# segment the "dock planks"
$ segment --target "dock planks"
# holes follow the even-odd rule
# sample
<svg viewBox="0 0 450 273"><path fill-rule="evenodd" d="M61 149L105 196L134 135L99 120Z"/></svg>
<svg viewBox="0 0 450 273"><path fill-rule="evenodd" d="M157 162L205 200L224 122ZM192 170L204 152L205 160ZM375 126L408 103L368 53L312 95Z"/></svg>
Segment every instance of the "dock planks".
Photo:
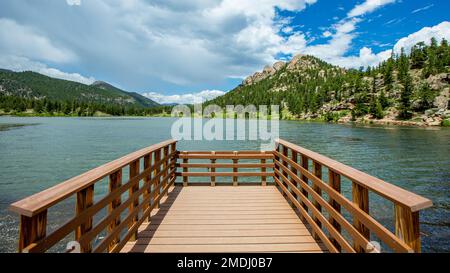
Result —
<svg viewBox="0 0 450 273"><path fill-rule="evenodd" d="M304 252L326 252L324 245L313 238L309 226L304 224L279 192L274 186L251 186L239 187L227 186L209 187L174 187L166 200L152 216L150 222L141 225L138 232L138 239L125 245L121 252L148 252L153 253L164 252Z"/></svg>

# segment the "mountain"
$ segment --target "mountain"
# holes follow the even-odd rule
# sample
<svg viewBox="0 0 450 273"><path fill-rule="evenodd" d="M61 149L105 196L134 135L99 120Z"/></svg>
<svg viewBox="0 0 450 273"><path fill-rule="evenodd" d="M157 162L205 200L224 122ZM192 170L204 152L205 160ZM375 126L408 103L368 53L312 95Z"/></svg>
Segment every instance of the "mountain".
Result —
<svg viewBox="0 0 450 273"><path fill-rule="evenodd" d="M353 121L365 123L432 125L448 124L450 115L448 108L450 87L450 47L444 39L440 44L433 38L430 46L420 43L413 47L410 54L401 53L397 55L393 54L388 60L375 67L361 68L360 70L346 69L332 65L312 56L302 55L295 56L288 62L278 62L271 66L266 66L261 72L257 72L245 79L239 86L222 96L209 101L205 105L216 104L220 106L231 105L280 105L282 118L289 119L322 120L326 121L347 122Z"/></svg>
<svg viewBox="0 0 450 273"><path fill-rule="evenodd" d="M102 81L95 81L91 86L105 90L108 90L112 91L126 95L131 96L136 102L137 103L144 107L153 107L160 106L160 104L159 104L154 101L135 92L128 92L120 89L112 85Z"/></svg>
<svg viewBox="0 0 450 273"><path fill-rule="evenodd" d="M54 101L72 101L105 103L125 106L142 107L150 107L159 106L155 102L136 93L130 93L119 89L105 83L99 84L87 85L75 82L53 78L33 72L15 72L4 70L0 70L0 91L1 95L14 96L31 99L46 99Z"/></svg>

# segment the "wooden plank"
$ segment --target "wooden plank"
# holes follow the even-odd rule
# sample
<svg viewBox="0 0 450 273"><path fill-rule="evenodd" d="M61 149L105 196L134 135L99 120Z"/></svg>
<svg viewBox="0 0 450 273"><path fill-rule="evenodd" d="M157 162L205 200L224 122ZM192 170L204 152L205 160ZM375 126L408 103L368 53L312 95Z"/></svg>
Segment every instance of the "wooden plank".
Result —
<svg viewBox="0 0 450 273"><path fill-rule="evenodd" d="M121 187L122 183L122 168L109 176L109 193L114 192L116 189ZM121 196L119 196L116 198L109 204L108 209L108 214L111 214L115 209L121 205ZM120 215L114 219L109 225L108 228L108 232L110 232L115 229L116 226L120 224L121 219ZM108 248L109 251L119 242L120 238L116 236L112 241Z"/></svg>
<svg viewBox="0 0 450 273"><path fill-rule="evenodd" d="M159 148L169 145L176 141L172 140L169 140L162 142L132 153L84 173L52 187L43 191L21 200L14 203L9 207L10 210L22 215L28 216L32 216L50 207L72 195L82 189L91 185L135 160Z"/></svg>
<svg viewBox="0 0 450 273"><path fill-rule="evenodd" d="M177 167L186 168L273 168L275 164L271 163L240 163L236 164L232 163L180 163L175 165L177 165ZM266 159L262 159L260 160L266 162Z"/></svg>
<svg viewBox="0 0 450 273"><path fill-rule="evenodd" d="M151 180L151 173L149 173L149 174L145 176L143 180L144 182L144 186L148 188L144 191L143 197L145 198L151 194L151 184L150 186ZM144 156L144 170L150 168L152 165L153 158L153 154L151 153ZM150 201L148 204L144 204L144 210L150 206Z"/></svg>
<svg viewBox="0 0 450 273"><path fill-rule="evenodd" d="M214 166L209 169L211 170L211 173L215 173L216 169L215 166L214 168L216 161L216 159L211 159L211 164ZM214 187L216 183L216 178L215 176L211 176L211 186L213 186ZM210 153L214 155L215 153L214 151Z"/></svg>
<svg viewBox="0 0 450 273"><path fill-rule="evenodd" d="M265 173L266 172L266 168L267 164L266 163L266 159L261 159L261 173ZM264 175L261 179L262 181L262 186L266 186L267 184L267 179Z"/></svg>
<svg viewBox="0 0 450 273"><path fill-rule="evenodd" d="M293 219L297 220L298 216L294 212L290 212L281 214L239 214L219 214L215 215L207 214L174 214L170 212L163 215L156 215L151 218L156 221L164 219L169 220L167 219L175 220L173 219L180 220L206 220L210 219L213 220L218 219L227 220L250 219Z"/></svg>
<svg viewBox="0 0 450 273"><path fill-rule="evenodd" d="M129 172L129 178L132 179L138 175L140 167L140 163L139 159L130 163ZM131 203L129 207L129 214L133 213L133 212L139 205L139 200L140 199L136 198ZM129 191L129 196L133 196L135 192L139 191L139 182L138 182L131 187ZM129 224L129 228L139 220L139 217L137 213L130 222ZM137 239L137 232L131 236L131 240L133 241ZM147 206L149 205L145 204L143 205L149 207Z"/></svg>
<svg viewBox="0 0 450 273"><path fill-rule="evenodd" d="M322 179L322 167L319 162L313 161L313 172L316 177L320 179ZM317 202L316 198L313 198L313 204L317 209L321 214L322 212L322 208L318 201ZM321 196L321 191L320 187L317 186L316 183L313 183L313 190L318 194ZM321 227L321 224L319 220L315 217L312 218L315 220L319 227ZM317 235L314 234L314 238L318 238Z"/></svg>
<svg viewBox="0 0 450 273"><path fill-rule="evenodd" d="M153 203L158 198L160 194L159 190L154 190L156 189L160 189L160 185L161 181L160 176L158 176L156 181L154 182L152 191L153 193ZM159 149L155 151L154 152L155 161L160 161L161 159L161 149ZM155 177L155 179L157 175L160 171L160 167L158 167L158 168L154 170L153 177ZM159 208L159 202L154 206L157 208Z"/></svg>
<svg viewBox="0 0 450 273"><path fill-rule="evenodd" d="M330 187L340 194L341 191L341 178L339 174L330 169L329 170L329 179L328 183ZM331 196L329 196L329 203L334 209L336 211L339 213L341 212L341 207L339 203ZM329 215L329 221L338 232L342 231L341 230L340 224L335 220L333 216ZM336 246L339 250L340 247L337 241L332 238L331 239L332 241Z"/></svg>
<svg viewBox="0 0 450 273"><path fill-rule="evenodd" d="M242 236L240 237L178 237L174 238L166 237L139 238L135 243L128 243L128 245L189 245L202 244L206 245L225 244L269 244L292 243L317 243L315 239L310 236L258 236L246 237Z"/></svg>
<svg viewBox="0 0 450 273"><path fill-rule="evenodd" d="M140 232L139 236L143 236L144 232L161 231L166 231L170 230L175 231L183 231L181 230L190 231L202 230L205 231L211 230L218 231L222 231L235 230L233 231L252 230L254 231L259 230L293 230L291 229L300 230L304 229L306 230L310 227L298 222L297 223L287 224L246 224L242 223L238 224L229 224L225 225L209 224L155 224L150 223L150 224L140 227Z"/></svg>
<svg viewBox="0 0 450 273"><path fill-rule="evenodd" d="M167 175L169 171L168 167L170 159L168 158L169 156L169 146L165 146L163 149L163 158L167 158L166 159L163 164L163 169L167 169L166 170L163 175L163 177L167 177ZM162 181L163 185L162 187L165 188L167 184L167 180L163 180L165 181Z"/></svg>
<svg viewBox="0 0 450 273"><path fill-rule="evenodd" d="M188 178L189 180L188 176L183 176L183 185L184 187L188 186ZM188 168L187 167L183 167L183 172L186 173L188 172ZM188 160L186 157L184 160L183 158L183 163L186 164L188 164Z"/></svg>
<svg viewBox="0 0 450 273"><path fill-rule="evenodd" d="M404 207L399 205L395 205L395 231L397 236L412 248L414 252L419 253L421 252L420 229L419 218L419 212L412 212L410 208Z"/></svg>
<svg viewBox="0 0 450 273"><path fill-rule="evenodd" d="M432 206L432 201L428 199L408 191L358 170L341 163L332 159L283 140L277 140L277 142L294 150L320 163L336 173L344 176L366 188L392 201L393 202L410 208L412 212L418 211Z"/></svg>
<svg viewBox="0 0 450 273"><path fill-rule="evenodd" d="M369 196L368 189L364 188L364 187L358 184L353 182L352 185L352 199L354 204L363 211L368 214L369 212ZM356 228L366 239L370 240L370 230L367 228L355 217L353 221L353 224ZM355 242L354 247L356 251L362 253L366 251L366 249L357 245Z"/></svg>
<svg viewBox="0 0 450 273"><path fill-rule="evenodd" d="M143 238L146 237L167 237L171 238L186 237L231 237L254 236L308 236L312 237L310 231L306 229L300 229L296 228L292 229L244 229L238 230L232 229L228 230L224 229L220 230L192 229L170 230L160 229L162 230L151 231L145 230L140 232L139 236Z"/></svg>
<svg viewBox="0 0 450 273"><path fill-rule="evenodd" d="M257 153L253 154L233 154L229 155L225 154L218 154L214 155L208 154L180 154L179 157L181 159L186 159L184 158L193 159L244 159L273 159L273 155L271 154L262 154Z"/></svg>
<svg viewBox="0 0 450 273"><path fill-rule="evenodd" d="M287 251L292 252L323 252L323 246L316 243L295 243L293 244L256 244L234 245L208 245L210 244L202 245L147 245L127 246L123 251L138 252L167 253L168 252L187 253L185 252L195 253L212 252L210 253L221 252L285 252Z"/></svg>
<svg viewBox="0 0 450 273"><path fill-rule="evenodd" d="M238 173L238 170L235 166L233 169L233 186L237 186L238 184L238 176L237 176L234 174ZM238 160L237 158L233 158L233 164L237 165L238 164ZM234 156L237 156L237 152L234 152ZM242 172L241 174L239 176L242 176Z"/></svg>
<svg viewBox="0 0 450 273"><path fill-rule="evenodd" d="M18 252L26 252L26 248L32 244L42 239L46 236L47 222L47 210L43 210L38 214L31 217L21 215L20 220L19 229Z"/></svg>
<svg viewBox="0 0 450 273"><path fill-rule="evenodd" d="M77 193L76 212L76 216L80 215L86 210L93 205L94 197L94 184ZM93 220L93 216L87 218L84 222L77 227L75 231L75 240L78 241L81 237L92 229ZM86 252L87 253L91 252L92 248L91 242L81 245L81 252Z"/></svg>
<svg viewBox="0 0 450 273"><path fill-rule="evenodd" d="M298 223L298 219L294 219L289 219L164 219L159 221L157 220L153 220L152 223L156 224L160 224L165 225L163 224L178 225L201 225L205 224L216 225L230 225L234 224L238 225L253 224L293 224Z"/></svg>
<svg viewBox="0 0 450 273"><path fill-rule="evenodd" d="M273 173L269 172L261 173L263 172L238 172L236 168L235 169L234 167L233 172L217 172L213 173L209 172L185 172L177 173L178 176L186 177L212 177L214 176L233 177L233 183L237 182L237 177L253 177L264 176L268 177L269 176L273 176Z"/></svg>

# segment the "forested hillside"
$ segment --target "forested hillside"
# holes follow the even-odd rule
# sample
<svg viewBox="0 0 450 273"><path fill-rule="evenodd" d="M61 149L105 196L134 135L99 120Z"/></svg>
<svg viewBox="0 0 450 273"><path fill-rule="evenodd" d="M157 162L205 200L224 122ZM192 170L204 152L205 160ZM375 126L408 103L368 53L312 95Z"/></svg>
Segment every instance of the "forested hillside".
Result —
<svg viewBox="0 0 450 273"><path fill-rule="evenodd" d="M14 72L6 70L0 70L0 113L7 114L36 114L90 116L98 114L117 115L147 115L159 113L170 110L139 94L124 91L104 82L97 82L91 85L87 85L70 81L51 78L34 72Z"/></svg>
<svg viewBox="0 0 450 273"><path fill-rule="evenodd" d="M282 110L282 117L286 119L317 119L344 122L352 121L378 123L433 125L447 124L450 114L448 107L450 84L450 47L446 40L438 41L433 38L430 44L420 43L413 47L410 53L406 54L403 50L400 54L392 54L391 58L376 67L362 68L358 70L348 70L329 64L311 56L297 55L288 63L278 62L249 77L239 86L225 95L208 102L205 104L232 105L240 104L269 105L280 105Z"/></svg>

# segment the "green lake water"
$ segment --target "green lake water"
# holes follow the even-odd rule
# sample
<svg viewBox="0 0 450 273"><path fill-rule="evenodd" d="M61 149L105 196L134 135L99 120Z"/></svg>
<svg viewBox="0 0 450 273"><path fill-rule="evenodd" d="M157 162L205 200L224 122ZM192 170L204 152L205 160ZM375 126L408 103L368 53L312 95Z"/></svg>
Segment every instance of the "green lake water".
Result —
<svg viewBox="0 0 450 273"><path fill-rule="evenodd" d="M0 252L15 252L17 239L18 216L6 210L10 203L47 188L97 166L144 147L170 138L171 125L175 120L170 118L36 118L0 117ZM281 121L280 126L280 137L287 140L330 157L375 176L433 200L434 206L420 214L423 252L450 252L450 200L449 196L450 182L450 128L379 127ZM259 141L179 141L178 150L257 150L261 147ZM392 204L371 195L371 213L380 221L392 230L393 226ZM49 220L50 228L63 218L73 213L73 206L59 206ZM349 183L342 182L343 192L348 195L351 190Z"/></svg>

